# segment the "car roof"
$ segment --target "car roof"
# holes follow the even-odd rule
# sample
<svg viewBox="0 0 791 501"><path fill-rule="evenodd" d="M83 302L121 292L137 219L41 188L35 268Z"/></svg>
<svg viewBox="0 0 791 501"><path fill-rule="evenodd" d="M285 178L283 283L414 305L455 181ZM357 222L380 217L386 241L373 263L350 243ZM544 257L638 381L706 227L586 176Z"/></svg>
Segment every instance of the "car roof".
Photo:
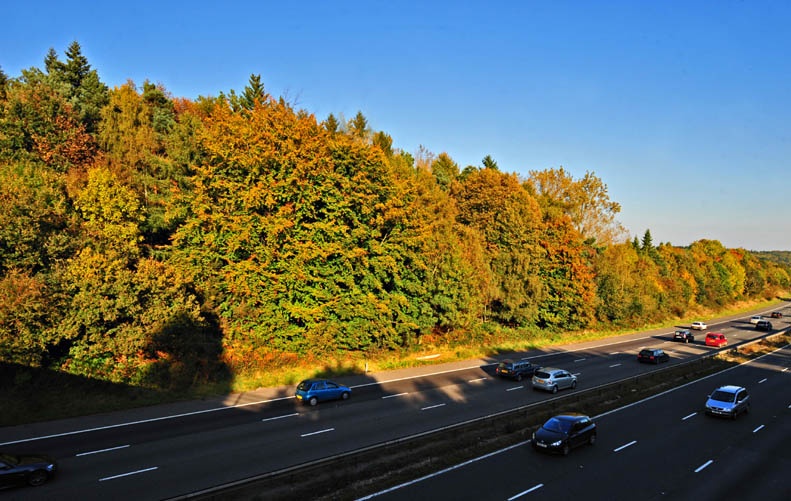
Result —
<svg viewBox="0 0 791 501"><path fill-rule="evenodd" d="M577 412L566 412L553 416L554 420L555 419L567 421L577 421L583 419L591 419L588 415Z"/></svg>
<svg viewBox="0 0 791 501"><path fill-rule="evenodd" d="M745 388L739 386L733 385L725 385L715 389L718 391L722 391L730 393L735 393L739 391L744 389Z"/></svg>
<svg viewBox="0 0 791 501"><path fill-rule="evenodd" d="M546 372L552 372L561 371L565 371L565 369L561 369L556 367L542 367L538 369L538 370Z"/></svg>

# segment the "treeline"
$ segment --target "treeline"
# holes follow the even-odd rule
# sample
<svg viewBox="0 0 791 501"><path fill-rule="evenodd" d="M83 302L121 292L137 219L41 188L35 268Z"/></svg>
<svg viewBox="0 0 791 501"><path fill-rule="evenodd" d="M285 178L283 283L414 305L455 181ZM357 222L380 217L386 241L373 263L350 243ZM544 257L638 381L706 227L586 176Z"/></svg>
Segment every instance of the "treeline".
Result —
<svg viewBox="0 0 791 501"><path fill-rule="evenodd" d="M744 298L769 297L791 286L788 264L761 260L743 249L726 249L717 241L701 240L686 248L652 242L650 232L629 242L615 218L621 207L609 199L606 185L591 172L576 180L562 168L531 172L527 179L503 171L489 155L480 166L459 167L449 155L398 150L387 132L374 132L361 112L349 121L330 115L323 120L267 93L259 76L253 74L243 91L195 99L176 98L150 81L108 89L73 42L63 60L51 49L42 68L31 68L12 78L0 73L0 360L126 383L163 387L186 386L221 376L223 370L257 369L282 355L408 350L424 342L467 342L484 339L492 330L507 330L517 337L536 328L560 332L604 326L633 326L683 315L700 308L718 308Z"/></svg>

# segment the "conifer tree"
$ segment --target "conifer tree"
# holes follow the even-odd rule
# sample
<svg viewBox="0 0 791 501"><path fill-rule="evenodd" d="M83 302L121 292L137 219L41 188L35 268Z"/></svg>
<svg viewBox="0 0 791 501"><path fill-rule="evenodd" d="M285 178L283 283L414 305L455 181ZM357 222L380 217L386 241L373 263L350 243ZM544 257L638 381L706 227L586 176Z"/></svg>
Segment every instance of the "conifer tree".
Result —
<svg viewBox="0 0 791 501"><path fill-rule="evenodd" d="M324 122L324 127L330 134L334 134L339 131L340 124L333 114L331 112Z"/></svg>
<svg viewBox="0 0 791 501"><path fill-rule="evenodd" d="M250 74L248 85L245 87L240 99L240 103L242 107L248 110L252 110L255 106L255 102L263 103L265 101L266 95L260 74Z"/></svg>

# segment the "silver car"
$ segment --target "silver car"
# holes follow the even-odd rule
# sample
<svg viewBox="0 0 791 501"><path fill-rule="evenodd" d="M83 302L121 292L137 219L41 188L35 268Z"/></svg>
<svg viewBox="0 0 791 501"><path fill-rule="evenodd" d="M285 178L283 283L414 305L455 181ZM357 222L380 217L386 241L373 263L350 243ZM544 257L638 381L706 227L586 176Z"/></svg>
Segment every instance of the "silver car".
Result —
<svg viewBox="0 0 791 501"><path fill-rule="evenodd" d="M705 411L707 415L713 415L729 417L735 419L739 414L749 412L750 408L750 398L747 389L739 386L729 385L717 388L708 398L705 405Z"/></svg>
<svg viewBox="0 0 791 501"><path fill-rule="evenodd" d="M536 370L532 379L532 385L533 389L539 389L555 393L560 389L570 388L572 389L576 388L577 382L577 378L566 370L550 367L543 367Z"/></svg>

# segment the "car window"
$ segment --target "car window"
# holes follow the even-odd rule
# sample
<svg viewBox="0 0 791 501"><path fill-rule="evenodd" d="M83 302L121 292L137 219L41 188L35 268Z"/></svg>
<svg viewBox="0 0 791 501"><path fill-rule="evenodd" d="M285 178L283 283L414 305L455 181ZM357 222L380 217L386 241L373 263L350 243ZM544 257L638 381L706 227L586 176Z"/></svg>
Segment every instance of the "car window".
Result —
<svg viewBox="0 0 791 501"><path fill-rule="evenodd" d="M562 432L568 432L570 428L571 423L567 421L554 418L552 418L546 422L543 427L549 431Z"/></svg>
<svg viewBox="0 0 791 501"><path fill-rule="evenodd" d="M327 382L326 384L326 388L329 389L337 389L338 387L338 385L334 383L330 382Z"/></svg>
<svg viewBox="0 0 791 501"><path fill-rule="evenodd" d="M734 400L734 394L726 391L717 390L712 394L710 398L716 401L732 403Z"/></svg>
<svg viewBox="0 0 791 501"><path fill-rule="evenodd" d="M546 372L542 371L536 371L535 374L537 377L542 378L550 378L550 374Z"/></svg>

